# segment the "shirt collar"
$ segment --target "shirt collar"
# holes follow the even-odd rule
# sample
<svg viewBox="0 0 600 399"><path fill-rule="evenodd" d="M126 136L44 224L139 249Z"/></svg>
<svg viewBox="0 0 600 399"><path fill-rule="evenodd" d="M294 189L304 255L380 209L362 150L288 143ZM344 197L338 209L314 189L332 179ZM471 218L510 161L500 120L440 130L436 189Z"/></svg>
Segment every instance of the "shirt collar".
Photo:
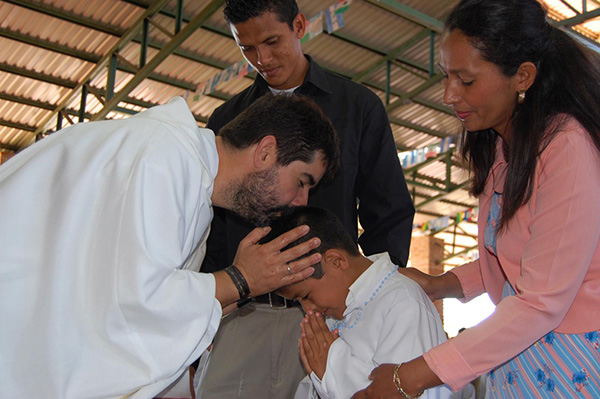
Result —
<svg viewBox="0 0 600 399"><path fill-rule="evenodd" d="M396 269L396 267L391 260L388 253L386 252L367 257L370 260L374 263L368 267L366 271L361 274L349 288L349 292L346 299L346 309L344 313L344 317L356 310L365 306L365 303L368 303L373 292L384 277L392 271Z"/></svg>

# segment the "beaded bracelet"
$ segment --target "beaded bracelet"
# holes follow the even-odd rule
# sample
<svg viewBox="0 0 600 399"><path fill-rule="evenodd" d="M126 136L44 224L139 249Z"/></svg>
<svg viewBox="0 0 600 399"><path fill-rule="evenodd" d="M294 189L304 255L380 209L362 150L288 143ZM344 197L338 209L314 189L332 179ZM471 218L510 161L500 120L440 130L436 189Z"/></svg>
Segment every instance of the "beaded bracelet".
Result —
<svg viewBox="0 0 600 399"><path fill-rule="evenodd" d="M250 290L247 282L243 275L237 267L233 264L224 269L229 276L237 289L240 296L240 300L245 299L249 296Z"/></svg>
<svg viewBox="0 0 600 399"><path fill-rule="evenodd" d="M400 394L406 399L416 399L420 397L424 392L425 391L418 392L415 396L411 396L406 393L403 389L401 383L401 381L398 374L398 371L402 363L399 364L394 367L393 380L395 386Z"/></svg>

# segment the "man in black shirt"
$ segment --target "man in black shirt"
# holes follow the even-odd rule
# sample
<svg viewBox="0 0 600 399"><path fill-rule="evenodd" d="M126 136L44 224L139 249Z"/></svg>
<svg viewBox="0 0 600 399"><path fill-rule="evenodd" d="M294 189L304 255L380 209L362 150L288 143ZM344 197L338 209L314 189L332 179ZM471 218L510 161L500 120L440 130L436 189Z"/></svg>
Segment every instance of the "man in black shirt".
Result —
<svg viewBox="0 0 600 399"><path fill-rule="evenodd" d="M306 19L299 11L295 0L227 0L224 11L226 20L243 55L258 73L255 83L217 108L209 119L207 126L218 134L220 128L267 92L308 96L314 100L331 120L340 137L341 149L341 169L333 180L312 190L309 197L309 205L326 208L334 212L367 255L388 251L393 261L400 266L405 266L408 258L414 207L407 189L387 115L380 99L371 91L363 86L324 70L311 58L303 54L300 41L305 32ZM297 346L300 333L301 309L272 294L257 298L253 303L238 310L224 320L217 335L200 391L203 399L254 398L293 398L296 387L305 374L299 359ZM216 208L202 271L208 272L220 269L232 263L239 242L253 227L231 213ZM365 232L358 237L357 216Z"/></svg>

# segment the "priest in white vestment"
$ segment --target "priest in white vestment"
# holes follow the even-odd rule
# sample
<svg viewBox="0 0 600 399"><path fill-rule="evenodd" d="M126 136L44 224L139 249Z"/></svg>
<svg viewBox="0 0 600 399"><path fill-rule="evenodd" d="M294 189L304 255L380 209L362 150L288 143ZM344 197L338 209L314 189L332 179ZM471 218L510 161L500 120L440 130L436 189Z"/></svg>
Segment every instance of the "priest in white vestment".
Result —
<svg viewBox="0 0 600 399"><path fill-rule="evenodd" d="M124 120L93 122L75 125L51 135L21 152L0 168L0 397L16 399L151 398L179 377L211 342L220 322L223 308L248 295L257 295L309 275L317 258L287 264L298 255L279 249L306 232L297 229L268 244L256 245L269 229L255 229L240 245L233 270L211 274L198 273L212 216L212 204L231 209L251 219L264 221L279 206L306 204L309 189L338 166L337 138L332 127L314 103L296 98L268 96L236 125L238 136L245 129L271 128L281 124L281 113L292 121L283 127L257 133L255 142L241 147L231 138L216 137L210 130L200 129L183 99L179 98ZM279 162L281 137L306 147L310 156ZM297 118L297 136L286 136ZM318 242L296 249L305 253ZM259 192L248 183L264 183Z"/></svg>

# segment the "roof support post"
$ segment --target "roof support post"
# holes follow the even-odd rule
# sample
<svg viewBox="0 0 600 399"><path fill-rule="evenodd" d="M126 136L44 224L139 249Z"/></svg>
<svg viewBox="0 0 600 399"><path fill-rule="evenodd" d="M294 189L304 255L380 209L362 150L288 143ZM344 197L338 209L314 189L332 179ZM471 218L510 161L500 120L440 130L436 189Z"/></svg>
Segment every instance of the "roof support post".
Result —
<svg viewBox="0 0 600 399"><path fill-rule="evenodd" d="M385 100L385 104L388 105L390 101L391 83L391 61L388 60L386 64L386 81Z"/></svg>
<svg viewBox="0 0 600 399"><path fill-rule="evenodd" d="M177 4L175 20L175 34L179 33L181 29L182 25L183 17L183 11L184 7L183 6L183 0L177 0Z"/></svg>
<svg viewBox="0 0 600 399"><path fill-rule="evenodd" d="M60 113L57 113L57 120L56 127L56 131L58 131L62 129L62 124L63 116L62 112L58 112Z"/></svg>
<svg viewBox="0 0 600 399"><path fill-rule="evenodd" d="M88 87L87 85L83 85L81 89L81 97L79 113L79 123L84 122L85 116L86 103L88 92Z"/></svg>
<svg viewBox="0 0 600 399"><path fill-rule="evenodd" d="M140 57L139 68L141 68L145 66L147 58L148 43L149 33L149 22L147 18L143 21L142 31L142 35L140 47Z"/></svg>
<svg viewBox="0 0 600 399"><path fill-rule="evenodd" d="M430 31L430 37L429 66L429 77L433 77L435 73L435 33L434 31Z"/></svg>
<svg viewBox="0 0 600 399"><path fill-rule="evenodd" d="M117 63L117 57L114 52L111 57L108 69L107 81L106 94L106 99L109 100L113 97L116 77Z"/></svg>

